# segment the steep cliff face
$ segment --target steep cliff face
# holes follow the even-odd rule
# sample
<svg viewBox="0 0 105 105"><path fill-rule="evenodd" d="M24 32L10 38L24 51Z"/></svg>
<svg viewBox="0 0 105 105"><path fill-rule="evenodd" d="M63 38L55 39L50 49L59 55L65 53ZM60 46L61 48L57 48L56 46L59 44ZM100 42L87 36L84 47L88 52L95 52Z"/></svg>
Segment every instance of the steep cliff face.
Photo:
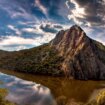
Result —
<svg viewBox="0 0 105 105"><path fill-rule="evenodd" d="M105 48L102 44L91 39L87 36L86 35L85 33L79 26L75 25L68 30L64 31L60 31L56 37L56 38L51 41L51 46L53 46L59 51L59 55L63 57L64 59L64 61L62 63L62 70L65 72L66 76L72 77L76 79L105 79Z"/></svg>
<svg viewBox="0 0 105 105"><path fill-rule="evenodd" d="M65 30L61 30L51 42L47 44L34 48L26 50L24 50L16 52L8 52L0 51L0 68L14 70L31 73L49 75L59 76L60 75L65 75L72 78L79 79L85 79L83 80L92 79L105 79L105 46L104 46L100 43L89 38L86 34L79 26L75 25L69 29L64 31Z"/></svg>

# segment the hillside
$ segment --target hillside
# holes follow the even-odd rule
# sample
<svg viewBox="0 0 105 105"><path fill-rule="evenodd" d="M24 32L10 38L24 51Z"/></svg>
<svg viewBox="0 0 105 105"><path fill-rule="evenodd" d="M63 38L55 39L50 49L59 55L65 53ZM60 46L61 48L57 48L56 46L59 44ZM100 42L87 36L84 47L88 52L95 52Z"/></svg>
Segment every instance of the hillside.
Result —
<svg viewBox="0 0 105 105"><path fill-rule="evenodd" d="M46 44L44 45L30 49L26 50L23 50L15 52L8 52L8 53L1 56L0 57L0 68L5 69L14 70L22 72L31 73L39 74L54 75L62 75L62 71L60 69L60 62L62 61L62 57L61 57L57 55L57 51L54 50L54 48L48 46L50 45Z"/></svg>
<svg viewBox="0 0 105 105"><path fill-rule="evenodd" d="M71 78L80 79L86 79L84 80L91 79L105 79L105 46L98 42L89 38L86 34L79 26L75 25L70 28L71 29L65 30L61 30L52 41L47 44L42 45L31 49L14 52L8 52L0 51L0 68L2 69L6 69L19 71L24 72L38 74L50 75L57 76L64 76L64 75Z"/></svg>

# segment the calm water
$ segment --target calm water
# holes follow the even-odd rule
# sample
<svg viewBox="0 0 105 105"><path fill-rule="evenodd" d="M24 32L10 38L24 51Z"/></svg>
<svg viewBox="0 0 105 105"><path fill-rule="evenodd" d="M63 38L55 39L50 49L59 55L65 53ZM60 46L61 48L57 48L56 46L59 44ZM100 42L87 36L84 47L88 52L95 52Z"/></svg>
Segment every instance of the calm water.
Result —
<svg viewBox="0 0 105 105"><path fill-rule="evenodd" d="M2 85L0 85L0 87L5 87L9 89L9 93L7 97L6 98L11 101L15 102L21 105L57 105L55 104L63 101L66 103L71 100L75 100L77 102L85 102L89 100L92 95L92 94L101 89L105 88L105 81L88 81L70 80L65 79L67 78L58 77L40 76L36 76L36 75L20 73L12 71L8 71L4 70L6 71L0 71L3 73L0 73L0 80L4 82L4 84ZM7 74L9 75L6 75ZM15 76L12 76L13 75Z"/></svg>

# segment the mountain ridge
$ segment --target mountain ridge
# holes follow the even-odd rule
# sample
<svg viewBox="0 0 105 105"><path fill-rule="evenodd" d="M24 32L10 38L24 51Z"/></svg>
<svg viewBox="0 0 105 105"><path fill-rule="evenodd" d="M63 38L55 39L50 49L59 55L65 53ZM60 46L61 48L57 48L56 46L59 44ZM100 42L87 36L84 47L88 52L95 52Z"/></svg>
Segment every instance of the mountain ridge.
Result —
<svg viewBox="0 0 105 105"><path fill-rule="evenodd" d="M90 79L105 79L105 46L98 42L89 38L83 30L79 26L75 25L69 29L64 31L64 30L59 31L55 38L47 44L34 48L26 50L18 51L19 52L14 52L7 54L7 53L2 56L0 56L0 68L14 70L31 73L48 75L59 76L65 76L76 79L81 79L85 80Z"/></svg>

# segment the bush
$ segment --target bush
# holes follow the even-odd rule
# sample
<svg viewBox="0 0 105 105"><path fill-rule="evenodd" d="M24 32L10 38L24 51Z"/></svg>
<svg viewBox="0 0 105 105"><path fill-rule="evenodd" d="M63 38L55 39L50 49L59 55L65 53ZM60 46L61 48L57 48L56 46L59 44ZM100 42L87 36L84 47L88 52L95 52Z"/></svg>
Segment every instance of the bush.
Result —
<svg viewBox="0 0 105 105"><path fill-rule="evenodd" d="M6 100L5 101L5 97L7 94L8 93L6 89L0 89L0 105L17 105L15 104L14 104Z"/></svg>

